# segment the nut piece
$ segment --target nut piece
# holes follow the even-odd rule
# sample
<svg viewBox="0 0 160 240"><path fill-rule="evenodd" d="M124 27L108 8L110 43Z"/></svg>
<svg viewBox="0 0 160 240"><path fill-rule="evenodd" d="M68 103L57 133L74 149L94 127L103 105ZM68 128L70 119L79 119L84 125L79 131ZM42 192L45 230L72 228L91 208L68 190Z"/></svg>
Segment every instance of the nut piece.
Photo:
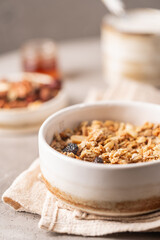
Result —
<svg viewBox="0 0 160 240"><path fill-rule="evenodd" d="M79 135L72 135L71 137L71 141L74 143L78 144L85 140L87 138L85 136Z"/></svg>
<svg viewBox="0 0 160 240"><path fill-rule="evenodd" d="M106 152L107 150L111 150L114 146L114 142L112 141L111 141L109 142L105 145Z"/></svg>

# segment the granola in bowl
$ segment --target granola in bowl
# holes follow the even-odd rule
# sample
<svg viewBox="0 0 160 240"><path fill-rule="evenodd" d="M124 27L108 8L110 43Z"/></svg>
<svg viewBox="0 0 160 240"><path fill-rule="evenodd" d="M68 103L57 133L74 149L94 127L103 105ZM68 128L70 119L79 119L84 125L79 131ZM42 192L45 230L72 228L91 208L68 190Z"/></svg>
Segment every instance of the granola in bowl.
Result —
<svg viewBox="0 0 160 240"><path fill-rule="evenodd" d="M107 120L108 121L100 121L94 120L90 123L86 121L81 123L80 123L78 127L74 129L65 129L63 132L57 133L54 135L51 147L63 154L73 158L96 163L111 164L126 164L152 161L160 159L160 124L156 124L147 122L140 126L135 126L129 123L119 122Z"/></svg>

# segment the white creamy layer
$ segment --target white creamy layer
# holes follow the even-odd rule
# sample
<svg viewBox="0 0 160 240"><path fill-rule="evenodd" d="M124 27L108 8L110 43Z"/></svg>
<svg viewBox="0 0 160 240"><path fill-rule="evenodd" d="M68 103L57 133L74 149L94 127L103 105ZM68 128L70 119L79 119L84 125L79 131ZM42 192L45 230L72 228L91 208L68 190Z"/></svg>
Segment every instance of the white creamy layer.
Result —
<svg viewBox="0 0 160 240"><path fill-rule="evenodd" d="M136 10L129 11L124 15L120 16L122 17L110 16L106 18L106 22L115 27L120 31L138 33L152 33L152 34L156 33L160 33L160 10L154 9L134 9Z"/></svg>

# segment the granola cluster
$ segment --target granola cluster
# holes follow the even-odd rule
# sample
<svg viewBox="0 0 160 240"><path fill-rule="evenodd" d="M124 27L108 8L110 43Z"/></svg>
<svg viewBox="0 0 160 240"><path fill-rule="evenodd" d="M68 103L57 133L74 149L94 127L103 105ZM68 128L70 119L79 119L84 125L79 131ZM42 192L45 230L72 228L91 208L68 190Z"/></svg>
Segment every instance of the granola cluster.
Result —
<svg viewBox="0 0 160 240"><path fill-rule="evenodd" d="M10 82L6 80L0 80L0 109L3 108L7 109L16 108L21 108L25 107L34 108L38 106L42 103L47 101L55 97L57 94L61 86L60 81L58 80L53 81L49 84L40 83L31 81L27 79L23 79L22 81L14 82Z"/></svg>
<svg viewBox="0 0 160 240"><path fill-rule="evenodd" d="M160 124L155 124L147 122L141 126L135 126L129 123L110 121L108 120L104 122L95 120L90 123L86 121L81 123L78 127L73 130L71 129L66 129L62 132L54 135L51 147L60 152L70 157L76 158L82 160L92 162L108 164L125 164L143 162L147 162L160 159Z"/></svg>

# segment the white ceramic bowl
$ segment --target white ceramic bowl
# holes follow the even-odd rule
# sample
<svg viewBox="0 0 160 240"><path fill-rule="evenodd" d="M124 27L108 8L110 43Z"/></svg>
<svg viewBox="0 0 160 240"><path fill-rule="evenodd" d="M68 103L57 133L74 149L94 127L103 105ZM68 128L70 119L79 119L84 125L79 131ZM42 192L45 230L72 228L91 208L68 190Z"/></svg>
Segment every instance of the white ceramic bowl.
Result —
<svg viewBox="0 0 160 240"><path fill-rule="evenodd" d="M79 209L89 212L104 215L134 215L152 211L160 208L160 160L146 163L140 163L121 165L112 165L91 163L71 158L64 155L51 148L50 145L55 132L60 132L66 128L73 128L82 121L95 119L100 120L108 120L106 119L128 122L135 124L142 124L147 121L158 123L160 122L160 106L152 104L136 102L102 102L100 103L75 105L62 110L51 116L44 122L39 131L39 142L40 164L42 175L45 182L50 191L54 193L59 198L69 204Z"/></svg>
<svg viewBox="0 0 160 240"><path fill-rule="evenodd" d="M58 110L62 108L67 106L67 97L65 92L63 89L59 91L58 95L54 98L46 102L41 104L38 108L32 109L27 108L7 109L0 109L0 127L3 128L15 128L33 126L31 127L36 126L42 124L43 121L49 116ZM19 81L25 78L30 78L31 81L43 82L45 83L50 80L50 76L44 74L32 73L27 73L24 72L20 73L12 73L8 74L0 75L0 79L6 79L10 81Z"/></svg>

